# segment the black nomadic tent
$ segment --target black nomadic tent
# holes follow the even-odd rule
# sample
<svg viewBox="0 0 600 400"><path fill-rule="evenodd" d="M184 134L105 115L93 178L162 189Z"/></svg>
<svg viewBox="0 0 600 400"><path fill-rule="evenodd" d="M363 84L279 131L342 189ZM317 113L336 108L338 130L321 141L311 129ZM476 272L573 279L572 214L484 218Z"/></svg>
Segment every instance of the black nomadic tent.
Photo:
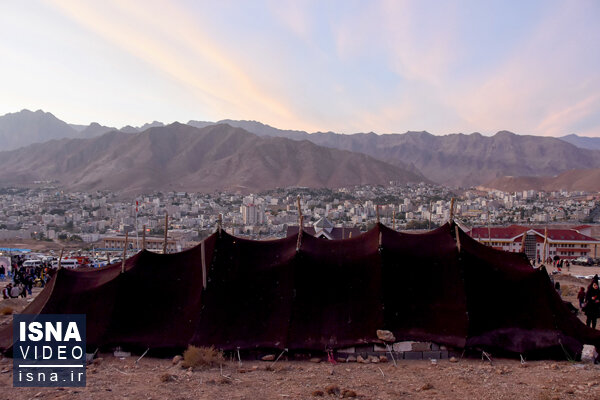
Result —
<svg viewBox="0 0 600 400"><path fill-rule="evenodd" d="M238 238L221 231L213 234L196 247L179 253L162 255L144 251L126 260L124 273L118 264L97 269L59 270L43 291L23 312L30 314L74 313L87 315L87 348L121 346L134 349L180 350L189 344L214 347L226 350L279 349L320 351L377 342L376 329L392 330L397 340L428 341L457 348L485 350L497 354L544 358L579 357L583 344L600 345L600 332L588 328L569 312L554 289L545 270L532 268L524 255L495 250L473 240L452 222L424 234L399 233L380 224L362 235L349 239L328 241L305 234L269 241L256 241ZM9 353L12 346L12 326L0 330L0 348Z"/></svg>

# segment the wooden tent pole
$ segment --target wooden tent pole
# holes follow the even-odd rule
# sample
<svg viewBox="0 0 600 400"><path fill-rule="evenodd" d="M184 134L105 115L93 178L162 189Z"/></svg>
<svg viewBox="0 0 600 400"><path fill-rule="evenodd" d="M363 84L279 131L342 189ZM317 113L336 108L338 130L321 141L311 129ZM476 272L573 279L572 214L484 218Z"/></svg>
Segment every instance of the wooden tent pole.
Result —
<svg viewBox="0 0 600 400"><path fill-rule="evenodd" d="M547 227L545 227L545 231L543 248L542 257L542 264L546 262L547 258L546 254L547 250L547 248L548 232Z"/></svg>
<svg viewBox="0 0 600 400"><path fill-rule="evenodd" d="M393 211L392 226L393 230L395 230L395 208L394 206Z"/></svg>
<svg viewBox="0 0 600 400"><path fill-rule="evenodd" d="M218 216L218 228L219 236L221 236L222 230L223 221L223 217L222 213L219 213Z"/></svg>
<svg viewBox="0 0 600 400"><path fill-rule="evenodd" d="M451 199L450 209L450 213L449 220L451 222L453 221L454 213L454 207L455 199L453 196Z"/></svg>
<svg viewBox="0 0 600 400"><path fill-rule="evenodd" d="M432 201L430 201L429 208L429 217L428 226L428 230L431 230L431 219L432 215L431 217L432 211Z"/></svg>
<svg viewBox="0 0 600 400"><path fill-rule="evenodd" d="M206 269L205 250L205 242L204 239L201 243L201 256L202 274L203 288L206 289L207 285L207 273Z"/></svg>
<svg viewBox="0 0 600 400"><path fill-rule="evenodd" d="M487 219L488 237L488 245L491 246L492 246L491 237L490 218L489 207L487 207Z"/></svg>
<svg viewBox="0 0 600 400"><path fill-rule="evenodd" d="M142 249L145 250L146 250L146 225L143 225L142 242Z"/></svg>
<svg viewBox="0 0 600 400"><path fill-rule="evenodd" d="M458 225L455 225L455 231L456 241L459 254L461 250L461 244L460 240L459 231Z"/></svg>
<svg viewBox="0 0 600 400"><path fill-rule="evenodd" d="M63 246L61 249L61 250L59 258L58 263L57 269L61 269L62 265L61 264L63 256L64 248Z"/></svg>
<svg viewBox="0 0 600 400"><path fill-rule="evenodd" d="M527 232L526 230L523 234L523 236L521 246L521 252L524 253L525 251L525 240Z"/></svg>
<svg viewBox="0 0 600 400"><path fill-rule="evenodd" d="M299 228L297 240L297 245L296 249L297 253L299 251L301 246L301 242L303 230L303 217L301 214L299 222Z"/></svg>
<svg viewBox="0 0 600 400"><path fill-rule="evenodd" d="M165 215L164 237L163 248L163 254L166 254L167 252L167 244L168 226L168 212L166 212Z"/></svg>
<svg viewBox="0 0 600 400"><path fill-rule="evenodd" d="M121 269L121 273L124 273L125 271L125 264L126 254L128 242L128 233L126 230L125 240L124 244L122 260Z"/></svg>

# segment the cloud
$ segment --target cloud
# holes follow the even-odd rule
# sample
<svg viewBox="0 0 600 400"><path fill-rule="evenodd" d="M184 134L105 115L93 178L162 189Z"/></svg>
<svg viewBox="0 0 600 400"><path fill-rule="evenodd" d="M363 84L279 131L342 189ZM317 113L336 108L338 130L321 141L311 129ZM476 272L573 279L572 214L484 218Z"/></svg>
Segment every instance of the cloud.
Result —
<svg viewBox="0 0 600 400"><path fill-rule="evenodd" d="M259 87L254 81L234 59L216 46L208 35L200 30L199 23L174 3L146 1L142 7L137 4L112 0L94 3L66 0L53 0L51 3L82 26L143 60L152 67L159 70L184 87L193 89L199 101L210 110L207 114L218 115L222 117L250 118L276 122L282 124L303 124L300 120L282 100L269 94L264 87Z"/></svg>

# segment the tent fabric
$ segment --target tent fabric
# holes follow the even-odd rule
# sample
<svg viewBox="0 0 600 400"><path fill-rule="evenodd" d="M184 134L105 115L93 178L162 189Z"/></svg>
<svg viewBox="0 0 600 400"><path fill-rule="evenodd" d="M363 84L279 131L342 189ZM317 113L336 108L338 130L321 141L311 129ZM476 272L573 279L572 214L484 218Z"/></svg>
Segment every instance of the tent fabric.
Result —
<svg viewBox="0 0 600 400"><path fill-rule="evenodd" d="M321 351L377 342L376 329L392 330L397 340L429 341L458 348L486 350L495 353L531 355L537 357L577 357L584 343L600 346L600 332L588 328L569 312L554 289L546 271L532 269L524 255L495 250L472 239L451 222L437 229L421 234L399 233L380 224L360 236L342 240L322 240L303 233L299 245L297 235L270 241L256 241L234 237L223 231L210 236L200 245L183 252L164 255L143 251L127 260L124 273L119 264L92 270L59 270L51 282L23 312L28 314L55 313L83 313L87 315L87 348L121 346L126 348L178 350L192 344L229 350L258 348ZM9 352L12 345L12 326L0 330L0 348ZM202 267L202 251L206 263Z"/></svg>

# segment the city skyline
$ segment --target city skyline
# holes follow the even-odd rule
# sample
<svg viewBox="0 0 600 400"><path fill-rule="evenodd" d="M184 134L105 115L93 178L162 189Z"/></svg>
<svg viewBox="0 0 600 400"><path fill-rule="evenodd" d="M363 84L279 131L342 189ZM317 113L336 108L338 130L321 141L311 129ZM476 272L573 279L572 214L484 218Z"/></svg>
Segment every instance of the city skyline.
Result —
<svg viewBox="0 0 600 400"><path fill-rule="evenodd" d="M167 123L175 121L235 119L256 120L278 128L312 131L399 133L411 130L426 130L434 134L479 132L488 136L502 130L542 136L561 136L573 133L584 136L600 137L600 52L598 47L600 6L597 2L534 1L521 4L498 2L330 2L140 2L48 0L27 2L9 1L0 3L0 34L9 40L0 41L0 50L5 57L0 73L4 95L0 101L0 115L25 109L43 109L70 123L87 124L94 122L112 126L139 125L157 120Z"/></svg>

